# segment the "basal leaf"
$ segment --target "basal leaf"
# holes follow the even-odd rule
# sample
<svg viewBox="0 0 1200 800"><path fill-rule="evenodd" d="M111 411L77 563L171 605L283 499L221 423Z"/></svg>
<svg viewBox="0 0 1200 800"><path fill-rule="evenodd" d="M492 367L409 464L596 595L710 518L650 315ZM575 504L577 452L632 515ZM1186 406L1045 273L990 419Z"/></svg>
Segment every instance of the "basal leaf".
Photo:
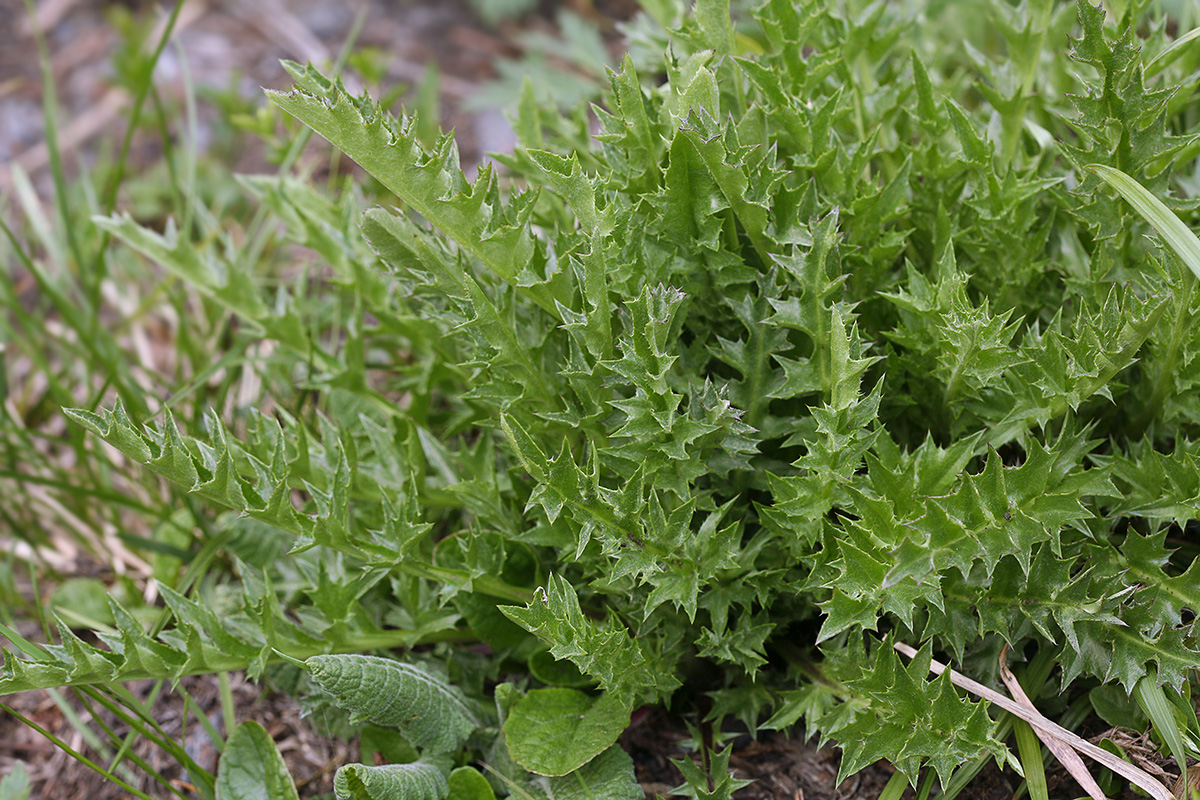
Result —
<svg viewBox="0 0 1200 800"><path fill-rule="evenodd" d="M533 689L511 709L504 725L504 732L512 758L531 772L549 776L564 776L576 770L610 747L629 724L631 705L617 695L605 693L593 698L578 690L566 688Z"/></svg>
<svg viewBox="0 0 1200 800"><path fill-rule="evenodd" d="M334 787L337 800L442 800L448 796L449 786L446 775L439 765L419 761L411 763L376 766L353 764L340 767L335 774Z"/></svg>
<svg viewBox="0 0 1200 800"><path fill-rule="evenodd" d="M297 800L298 795L294 782L274 741L264 728L256 722L248 721L240 724L226 742L220 758L216 787L216 800Z"/></svg>
<svg viewBox="0 0 1200 800"><path fill-rule="evenodd" d="M649 657L627 631L600 624L584 616L574 589L565 580L552 575L547 587L538 591L533 601L524 608L509 606L500 607L505 614L545 643L556 659L569 659L585 674L597 679L606 693L619 697L630 707L635 700L670 691L678 684L678 678L666 671L671 662L660 656L661 661Z"/></svg>
<svg viewBox="0 0 1200 800"><path fill-rule="evenodd" d="M473 186L467 182L458 166L457 148L451 138L444 135L430 151L417 138L412 117L396 121L366 97L351 97L339 82L329 82L313 70L292 64L288 67L301 86L289 93L267 92L273 102L308 125L356 161L404 201L448 235L495 274L515 285L526 263L532 258L536 245L527 225L527 214L506 218L502 212L492 170L485 169ZM541 286L527 289L529 296L551 314L557 316L552 292Z"/></svg>
<svg viewBox="0 0 1200 800"><path fill-rule="evenodd" d="M472 767L460 767L451 771L447 780L448 796L454 800L496 800L496 795L488 781L479 771Z"/></svg>
<svg viewBox="0 0 1200 800"><path fill-rule="evenodd" d="M332 695L338 703L359 718L384 726L395 727L413 745L433 753L446 753L456 750L479 725L476 714L460 690L439 677L419 667L383 658L351 654L310 657L305 664L316 683Z"/></svg>
<svg viewBox="0 0 1200 800"><path fill-rule="evenodd" d="M0 780L0 800L28 800L32 792L32 787L27 770L22 762L18 761L14 765L9 773Z"/></svg>
<svg viewBox="0 0 1200 800"><path fill-rule="evenodd" d="M933 681L928 680L929 650L925 648L910 664L904 665L891 647L879 645L869 657L864 653L858 657L866 662L849 669L843 676L858 691L879 701L868 708L855 709L824 727L827 734L838 736L846 744L838 778L853 774L886 753L914 786L922 764L929 762L944 784L963 760L984 750L998 756L1005 752L1003 744L992 735L993 725L982 703L973 703L960 697L951 683L948 672Z"/></svg>
<svg viewBox="0 0 1200 800"><path fill-rule="evenodd" d="M640 800L645 793L635 778L633 761L619 745L612 745L579 769L560 777L552 777L542 782L551 800Z"/></svg>

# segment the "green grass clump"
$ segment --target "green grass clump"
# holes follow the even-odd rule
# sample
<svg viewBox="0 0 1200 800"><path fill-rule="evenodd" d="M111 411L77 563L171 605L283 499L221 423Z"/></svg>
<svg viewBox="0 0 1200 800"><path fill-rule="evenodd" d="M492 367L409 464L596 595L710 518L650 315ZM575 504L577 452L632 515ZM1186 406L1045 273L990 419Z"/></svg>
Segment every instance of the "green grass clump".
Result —
<svg viewBox="0 0 1200 800"><path fill-rule="evenodd" d="M1123 3L1115 20L1088 3L766 3L734 25L727 0L702 0L689 15L658 2L630 34L638 45L594 106L563 117L524 91L513 119L521 146L468 181L453 143L311 68L288 64L296 86L269 99L361 166L389 195L377 207L351 185L322 189L295 175L241 177L246 200L282 232L277 250L242 245L219 217L153 229L122 213L94 217L90 235L112 237L169 274L226 328L230 368L265 348L257 410L221 406L201 417L195 376L160 409L131 383L112 405L63 408L71 420L205 507L234 512L212 520L207 553L229 558L229 580L199 584L160 577L164 615L147 625L115 602L99 648L79 639L62 620L56 645L15 640L0 692L240 669L271 674L323 709L344 708L346 731L389 729L390 764L342 766L335 789L344 798L641 797L619 738L637 707L661 703L694 724L704 767L683 763L681 796L729 797L740 787L720 746L722 726L814 732L842 746L841 779L885 758L899 770L884 795L955 796L990 758L1023 770L1031 796L1047 797L1040 741L1095 716L1132 728L1150 722L1162 749L1185 770L1200 735L1191 693L1200 659L1194 622L1200 603L1193 519L1200 518L1196 207L1199 51L1176 45L1196 19L1148 2ZM214 797L295 796L285 768L251 722L228 739ZM1032 707L1008 712L960 692L964 674L1005 695L1005 658L1013 663ZM287 242L318 255L321 271L287 276L271 256Z"/></svg>

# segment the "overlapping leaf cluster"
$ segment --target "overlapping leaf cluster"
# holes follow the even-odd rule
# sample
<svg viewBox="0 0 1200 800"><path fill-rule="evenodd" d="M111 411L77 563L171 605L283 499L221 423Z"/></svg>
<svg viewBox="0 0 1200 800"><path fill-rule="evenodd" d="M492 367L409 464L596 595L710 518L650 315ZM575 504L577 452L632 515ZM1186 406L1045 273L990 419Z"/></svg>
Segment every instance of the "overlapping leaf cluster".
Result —
<svg viewBox="0 0 1200 800"><path fill-rule="evenodd" d="M1196 281L1126 205L1099 190L1086 165L1112 165L1159 192L1180 192L1172 205L1195 227L1175 158L1194 151L1197 117L1178 64L1147 79L1139 2L1114 21L1087 3L986 4L996 39L958 50L937 33L966 20L912 12L907 4L768 1L736 30L719 0L705 0L669 34L647 28L640 35L670 45L639 63L627 56L594 111L601 131L589 140L586 115L563 120L525 93L514 122L521 146L468 181L450 136L422 145L413 117L398 119L308 67L290 66L297 88L271 99L356 161L400 201L397 208L366 210L358 236L341 211L284 182L247 184L332 264L357 309L346 354L325 357L327 422L265 423L243 444L212 426L210 445L180 436L171 420L144 428L117 411L73 416L127 455L205 498L293 534L297 549L330 550L388 580L407 610L387 617L426 632L457 626L491 645L497 664L527 664L536 683L572 688L497 691L495 700L517 736L543 702L578 706L592 749L567 766L603 758L634 705L690 696L720 667L713 712L780 727L801 718L847 746L843 774L888 757L912 778L926 762L944 779L973 754L1003 752L986 711L925 674L934 648L982 678L994 678L996 651L1054 652L1062 688L1155 680L1177 688L1200 663L1194 623L1200 597L1187 523L1198 516ZM111 220L110 230L283 341L296 326L247 291L245 275L200 267L169 240ZM321 569L309 597L327 619L369 588ZM390 348L405 355L384 367L385 384L366 382L362 366ZM178 630L219 637L178 597ZM898 637L927 648L905 665L886 643ZM113 654L73 653L64 674L123 652L114 639ZM829 684L798 677L809 662ZM506 764L502 737L486 756Z"/></svg>

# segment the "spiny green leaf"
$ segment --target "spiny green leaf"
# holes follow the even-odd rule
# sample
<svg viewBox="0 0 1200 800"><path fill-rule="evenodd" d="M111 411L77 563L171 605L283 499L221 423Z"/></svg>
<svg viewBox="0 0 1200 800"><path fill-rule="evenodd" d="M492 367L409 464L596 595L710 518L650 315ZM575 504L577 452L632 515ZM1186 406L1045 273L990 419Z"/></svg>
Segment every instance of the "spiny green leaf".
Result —
<svg viewBox="0 0 1200 800"><path fill-rule="evenodd" d="M837 735L845 744L839 780L858 771L885 753L915 787L921 765L929 763L944 784L963 760L984 750L998 757L1005 753L1004 745L992 735L993 725L982 702L973 703L960 697L953 686L948 672L933 681L927 680L930 652L927 646L906 666L891 647L879 644L870 655L859 651L860 665L838 667L839 674L854 691L877 701L869 707L849 709L825 729L826 735Z"/></svg>
<svg viewBox="0 0 1200 800"><path fill-rule="evenodd" d="M289 93L268 91L270 99L342 150L410 206L433 223L497 275L514 285L536 248L525 214L506 219L491 169L484 168L474 185L468 184L458 166L458 154L452 138L445 136L429 151L417 139L413 119L392 120L383 109L365 97L352 98L339 82L329 82L312 69L289 63L288 68L301 86ZM545 285L521 289L549 313L556 316L553 293Z"/></svg>
<svg viewBox="0 0 1200 800"><path fill-rule="evenodd" d="M664 671L670 663L664 655L650 658L625 630L602 625L584 616L573 587L560 577L552 575L546 587L539 590L534 600L525 608L509 606L500 607L505 614L545 643L556 658L571 660L584 673L597 679L606 692L631 703L635 699L669 693L679 682L673 674Z"/></svg>
<svg viewBox="0 0 1200 800"><path fill-rule="evenodd" d="M696 800L731 800L734 792L752 783L749 779L735 779L729 767L733 747L726 747L718 752L708 752L708 767L707 772L689 758L671 760L684 778L686 783L672 790L672 794L696 798Z"/></svg>
<svg viewBox="0 0 1200 800"><path fill-rule="evenodd" d="M129 215L117 217L99 217L92 220L97 226L117 237L196 287L210 294L248 321L268 328L272 327L270 316L257 288L248 273L226 262L221 257L196 247L192 242L180 237L172 220L163 235L159 235L135 223Z"/></svg>

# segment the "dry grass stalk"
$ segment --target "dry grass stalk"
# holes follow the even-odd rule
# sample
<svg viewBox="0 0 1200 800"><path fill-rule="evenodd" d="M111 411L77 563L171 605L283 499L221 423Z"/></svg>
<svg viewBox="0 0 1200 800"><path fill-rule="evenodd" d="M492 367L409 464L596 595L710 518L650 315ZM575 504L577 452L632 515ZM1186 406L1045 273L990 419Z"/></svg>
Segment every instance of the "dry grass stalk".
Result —
<svg viewBox="0 0 1200 800"><path fill-rule="evenodd" d="M957 686L989 701L1030 724L1044 742L1047 735L1069 746L1077 752L1088 756L1141 788L1157 800L1177 800L1163 784L1148 773L1113 755L1049 720L1035 710L1031 710L933 659L929 669L938 676L949 668L951 681ZM911 658L916 655L916 650L903 642L896 642L892 645L900 653Z"/></svg>

